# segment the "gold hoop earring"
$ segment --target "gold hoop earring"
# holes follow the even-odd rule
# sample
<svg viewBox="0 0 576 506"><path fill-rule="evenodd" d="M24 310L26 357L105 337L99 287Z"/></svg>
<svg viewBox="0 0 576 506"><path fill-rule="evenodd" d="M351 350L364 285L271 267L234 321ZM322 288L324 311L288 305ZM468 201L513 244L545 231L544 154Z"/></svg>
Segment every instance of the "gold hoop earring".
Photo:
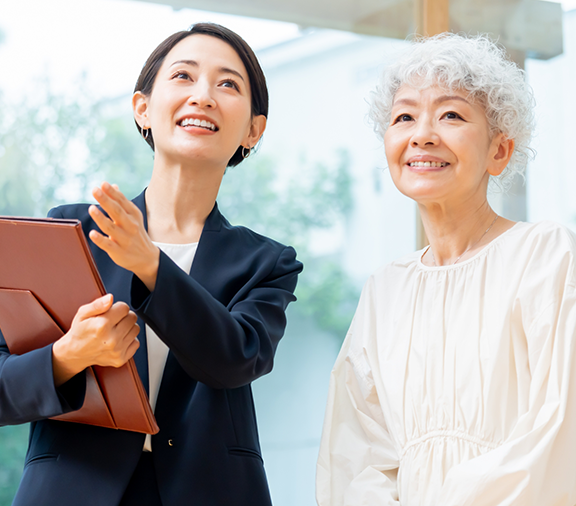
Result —
<svg viewBox="0 0 576 506"><path fill-rule="evenodd" d="M241 155L242 153L242 158L245 159L249 157L251 153L251 149L253 149L249 146L248 148L244 147L243 145ZM246 151L247 148L247 152Z"/></svg>

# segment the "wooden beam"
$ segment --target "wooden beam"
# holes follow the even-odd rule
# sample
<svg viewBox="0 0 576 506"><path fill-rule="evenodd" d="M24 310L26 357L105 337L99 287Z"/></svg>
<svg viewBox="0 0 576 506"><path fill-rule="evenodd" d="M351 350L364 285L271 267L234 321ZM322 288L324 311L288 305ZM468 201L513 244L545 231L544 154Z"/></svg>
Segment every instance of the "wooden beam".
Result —
<svg viewBox="0 0 576 506"><path fill-rule="evenodd" d="M417 34L425 36L431 36L448 31L450 27L449 18L449 0L415 0L415 25Z"/></svg>
<svg viewBox="0 0 576 506"><path fill-rule="evenodd" d="M449 18L449 0L415 0L415 32L420 35L427 36L433 36L448 31L450 27ZM416 245L417 249L421 249L429 244L421 219L420 212L416 212Z"/></svg>

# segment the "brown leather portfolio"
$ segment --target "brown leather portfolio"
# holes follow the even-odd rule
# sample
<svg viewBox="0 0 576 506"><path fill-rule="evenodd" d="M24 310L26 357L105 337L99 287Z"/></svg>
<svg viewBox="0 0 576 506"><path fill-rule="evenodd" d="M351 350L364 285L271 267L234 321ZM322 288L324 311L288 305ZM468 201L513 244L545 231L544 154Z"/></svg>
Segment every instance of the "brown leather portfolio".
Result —
<svg viewBox="0 0 576 506"><path fill-rule="evenodd" d="M59 339L68 330L79 307L90 302L106 293L79 221L75 220L0 217L0 328L11 354L22 354L48 345ZM86 370L87 384L85 400L82 409L55 418L55 419L151 434L156 434L159 430L133 359L120 368L93 366Z"/></svg>

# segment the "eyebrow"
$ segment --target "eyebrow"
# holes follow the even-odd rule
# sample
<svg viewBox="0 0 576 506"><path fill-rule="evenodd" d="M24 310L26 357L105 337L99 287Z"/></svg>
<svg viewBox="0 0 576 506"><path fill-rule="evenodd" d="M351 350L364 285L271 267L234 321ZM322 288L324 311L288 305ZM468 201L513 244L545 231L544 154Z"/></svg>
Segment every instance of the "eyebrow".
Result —
<svg viewBox="0 0 576 506"><path fill-rule="evenodd" d="M243 75L242 77L241 73L233 69L226 67L221 67L217 69L221 73L229 73L234 75L245 81ZM184 64L196 67L200 67L197 61L193 60L177 60L171 64L171 67L178 64Z"/></svg>
<svg viewBox="0 0 576 506"><path fill-rule="evenodd" d="M467 104L471 104L464 98L459 96L455 96L451 95L453 96L442 96L438 98L433 102L437 104L447 101L451 101L456 100L465 102Z"/></svg>
<svg viewBox="0 0 576 506"><path fill-rule="evenodd" d="M457 100L462 101L469 105L471 104L467 100L462 97L453 95L446 95L437 98L434 102L434 104L439 104L448 101ZM405 99L400 99L394 102L393 106L400 104L415 106L418 104L415 100L404 98Z"/></svg>

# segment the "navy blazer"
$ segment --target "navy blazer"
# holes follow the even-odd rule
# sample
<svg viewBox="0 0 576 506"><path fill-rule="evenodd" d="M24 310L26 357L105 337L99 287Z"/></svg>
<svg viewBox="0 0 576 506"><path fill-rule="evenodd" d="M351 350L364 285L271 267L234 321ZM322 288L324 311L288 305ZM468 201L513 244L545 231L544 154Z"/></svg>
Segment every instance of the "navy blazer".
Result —
<svg viewBox="0 0 576 506"><path fill-rule="evenodd" d="M134 357L144 385L148 388L147 348L144 323L149 325L170 348L155 411L160 432L152 438L154 460L159 490L164 506L194 505L199 506L269 506L271 502L260 450L252 393L250 383L271 370L277 345L285 330L285 308L295 298L293 294L302 264L296 260L294 250L242 227L231 226L215 206L206 221L190 273L186 273L161 251L155 290L151 293L135 275L119 266L89 240L90 246L107 291L118 300L128 302L139 317L141 345ZM141 454L144 440L143 434L46 419L81 407L85 390L85 373L80 373L58 389L54 387L50 346L19 356L10 354L0 332L0 425L31 422L30 439L23 475L13 505L111 506L119 504ZM56 207L49 214L52 218L79 218L86 234L97 227L89 215L87 204ZM143 193L133 200L147 219Z"/></svg>

